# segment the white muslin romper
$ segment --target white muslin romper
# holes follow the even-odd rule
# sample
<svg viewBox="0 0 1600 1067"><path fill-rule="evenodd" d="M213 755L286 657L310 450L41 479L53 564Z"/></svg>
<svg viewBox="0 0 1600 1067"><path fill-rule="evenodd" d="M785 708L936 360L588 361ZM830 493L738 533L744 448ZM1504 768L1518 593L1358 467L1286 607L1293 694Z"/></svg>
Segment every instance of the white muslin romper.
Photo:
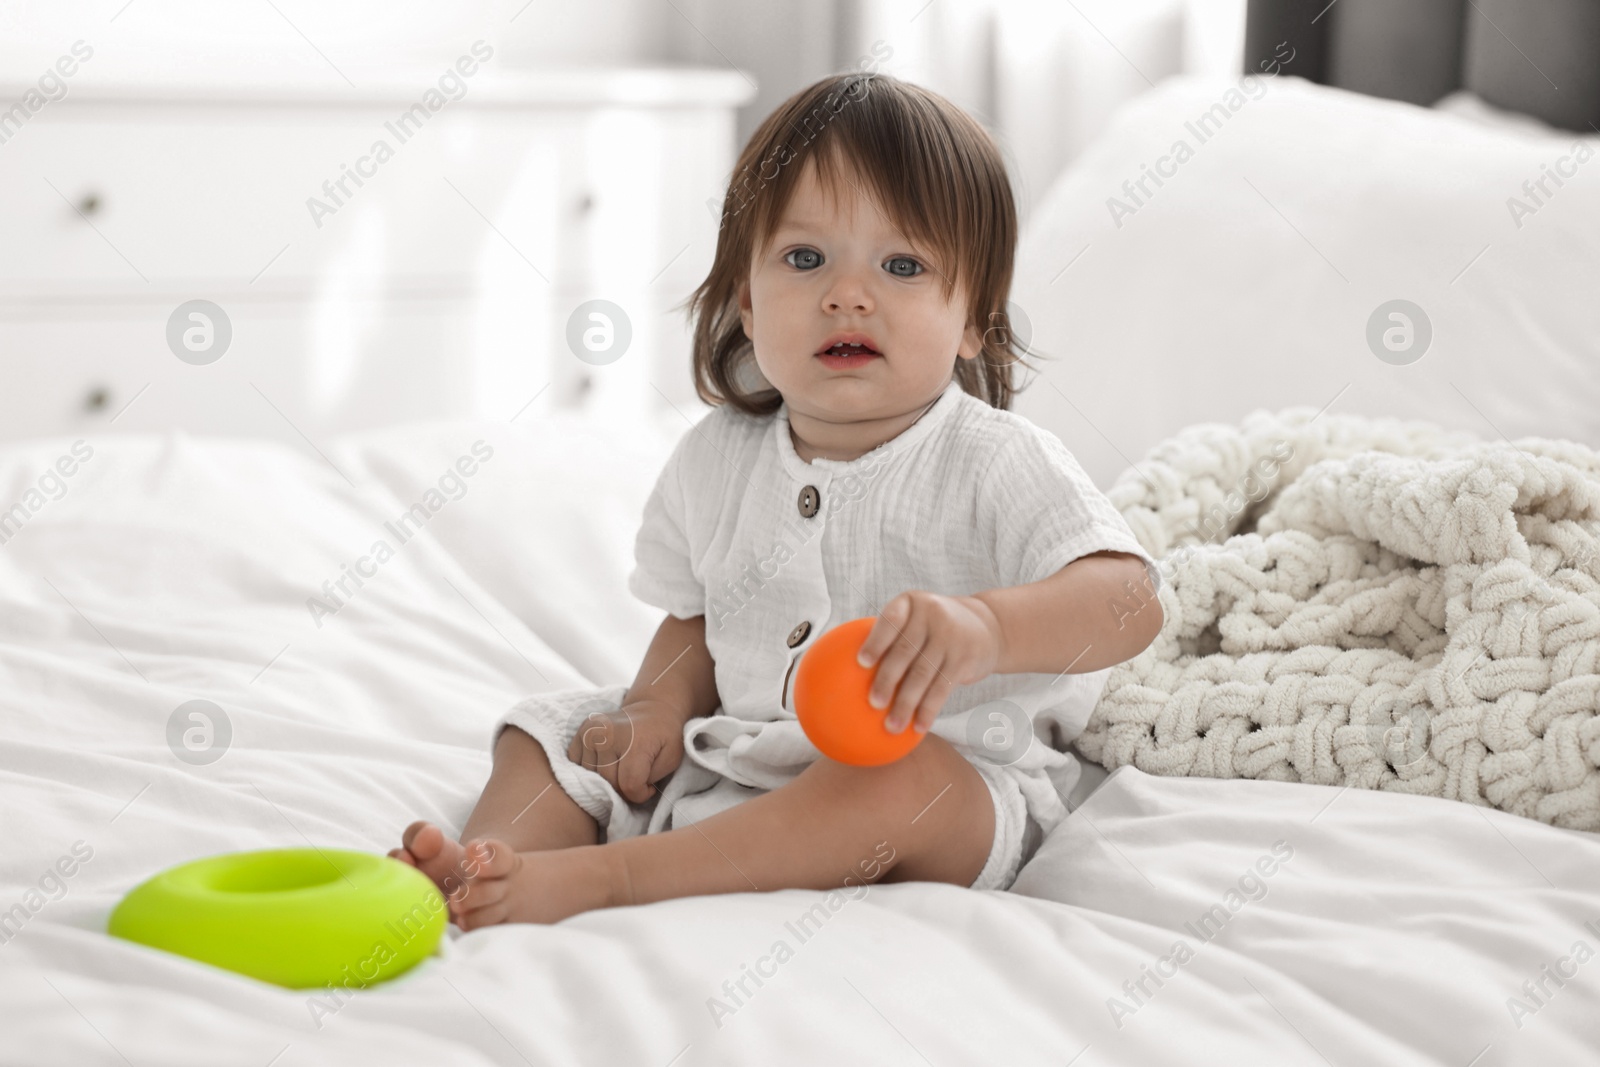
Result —
<svg viewBox="0 0 1600 1067"><path fill-rule="evenodd" d="M568 744L589 713L619 708L630 683L541 693L520 703L497 722L491 737L513 724L541 742L560 786L600 824L607 841L686 826L789 782L820 755L798 725L792 702L794 664L827 630L854 618L878 615L890 599L910 589L960 596L1042 580L1085 554L1110 549L1139 555L1158 589L1160 570L1062 443L1020 415L990 407L952 381L920 418L898 436L854 460L800 459L792 444L786 404L771 416L755 417L726 405L716 408L678 441L647 501L628 587L639 599L683 619L703 614L721 707L685 725L683 762L644 805L625 800L604 777L567 759ZM964 754L990 786L996 817L992 850L971 888L1006 890L1041 841L1068 813L1064 803L1082 769L1065 749L1085 726L1110 672L998 675L952 690L932 729ZM1111 606L1096 603L1083 610L1111 614ZM1064 664L1078 651L1062 648Z"/></svg>

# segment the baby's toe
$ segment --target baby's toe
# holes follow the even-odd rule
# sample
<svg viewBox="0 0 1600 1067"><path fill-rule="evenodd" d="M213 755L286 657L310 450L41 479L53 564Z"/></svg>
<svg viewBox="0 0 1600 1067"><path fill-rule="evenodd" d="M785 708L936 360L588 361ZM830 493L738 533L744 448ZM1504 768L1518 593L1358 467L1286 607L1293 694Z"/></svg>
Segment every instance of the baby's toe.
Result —
<svg viewBox="0 0 1600 1067"><path fill-rule="evenodd" d="M510 846L499 840L479 838L465 844L467 868L471 879L475 881L484 881L502 879L514 873L520 866L520 857Z"/></svg>
<svg viewBox="0 0 1600 1067"><path fill-rule="evenodd" d="M444 834L440 827L425 821L417 821L407 827L402 839L404 853L409 853L410 862L430 878L448 897L458 890L466 872L464 868L465 852L460 844ZM405 856L396 856L403 861Z"/></svg>
<svg viewBox="0 0 1600 1067"><path fill-rule="evenodd" d="M421 864L433 859L439 854L444 847L446 839L442 831L432 823L418 820L409 825L402 834L402 847L407 851Z"/></svg>
<svg viewBox="0 0 1600 1067"><path fill-rule="evenodd" d="M490 906L498 905L504 902L510 894L511 880L504 878L475 879L466 883L461 892L449 902L453 912L460 917Z"/></svg>
<svg viewBox="0 0 1600 1067"><path fill-rule="evenodd" d="M509 915L509 906L503 901L491 905L487 905L461 913L457 917L456 922L459 928L468 932L485 927L507 922Z"/></svg>

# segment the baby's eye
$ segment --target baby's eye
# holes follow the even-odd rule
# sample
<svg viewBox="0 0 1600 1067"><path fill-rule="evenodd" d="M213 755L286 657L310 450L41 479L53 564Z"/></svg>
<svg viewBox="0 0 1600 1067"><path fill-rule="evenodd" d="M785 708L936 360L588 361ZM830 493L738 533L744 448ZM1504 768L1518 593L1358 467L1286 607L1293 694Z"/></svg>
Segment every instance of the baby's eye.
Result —
<svg viewBox="0 0 1600 1067"><path fill-rule="evenodd" d="M809 270L820 264L821 260L820 253L808 248L800 248L792 251L785 256L785 261L802 270ZM795 256L805 256L814 257L815 261L804 264L794 262L789 258Z"/></svg>
<svg viewBox="0 0 1600 1067"><path fill-rule="evenodd" d="M889 260L890 271L899 277L911 278L923 272L924 268L914 260L908 257L900 256ZM909 273L895 269L894 264L907 264L916 269Z"/></svg>

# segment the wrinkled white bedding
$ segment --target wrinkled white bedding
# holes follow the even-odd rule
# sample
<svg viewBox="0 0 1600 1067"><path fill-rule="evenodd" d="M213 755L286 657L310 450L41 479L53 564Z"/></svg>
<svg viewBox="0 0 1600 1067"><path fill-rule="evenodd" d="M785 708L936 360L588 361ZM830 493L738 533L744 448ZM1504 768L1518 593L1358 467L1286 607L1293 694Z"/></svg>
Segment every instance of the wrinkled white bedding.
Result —
<svg viewBox="0 0 1600 1067"><path fill-rule="evenodd" d="M8 1064L371 1064L1037 1063L1068 1064L1443 1063L1585 1063L1600 1035L1600 960L1572 961L1575 941L1600 951L1600 839L1451 801L1282 783L1154 778L1127 767L1110 778L1043 846L1008 894L927 884L875 885L859 900L798 891L691 899L586 914L553 927L504 927L451 937L436 960L341 1007L106 937L103 922L122 893L162 867L220 851L306 844L384 851L412 817L460 826L488 769L487 728L512 701L534 691L593 682L539 633L587 609L563 600L530 615L506 606L529 594L484 562L507 547L449 537L462 560L425 534L408 540L319 628L305 602L384 537L384 525L480 437L498 451L429 522L493 509L525 440L506 428L441 427L387 450L370 440L333 451L360 489L319 459L263 444L144 438L106 439L0 549L0 912L43 901L0 946L0 1062ZM180 703L213 700L232 724L228 751L213 763L185 764L167 747L167 720ZM0 509L23 497L72 442L43 440L0 452ZM546 562L572 550L570 517L553 506L498 531ZM609 654L585 644L592 665L637 662L653 613L620 620ZM622 584L627 532L567 566ZM1212 942L1185 929L1233 888L1240 904ZM1534 1006L1521 989L1547 964L1577 972ZM1279 841L1294 854L1258 882L1240 880ZM79 842L93 854L64 879L45 876ZM772 975L735 1001L731 988L749 965ZM1135 996L1123 987L1160 965L1172 975ZM609 629L589 615L584 634L603 642ZM791 927L821 904L805 941ZM1192 958L1160 964L1181 937ZM794 950L778 965L767 955L781 938ZM393 459L381 482L370 473L379 454Z"/></svg>

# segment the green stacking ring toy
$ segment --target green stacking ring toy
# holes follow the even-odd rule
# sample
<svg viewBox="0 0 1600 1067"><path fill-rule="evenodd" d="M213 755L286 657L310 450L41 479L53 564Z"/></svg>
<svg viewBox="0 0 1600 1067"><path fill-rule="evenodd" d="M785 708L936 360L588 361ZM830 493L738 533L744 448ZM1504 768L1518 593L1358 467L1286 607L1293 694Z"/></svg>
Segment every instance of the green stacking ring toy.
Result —
<svg viewBox="0 0 1600 1067"><path fill-rule="evenodd" d="M189 862L162 872L132 889L110 914L109 934L291 988L338 986L359 988L400 975L433 952L447 924L446 902L431 880L415 868L386 856L337 849L293 848L230 853Z"/></svg>

